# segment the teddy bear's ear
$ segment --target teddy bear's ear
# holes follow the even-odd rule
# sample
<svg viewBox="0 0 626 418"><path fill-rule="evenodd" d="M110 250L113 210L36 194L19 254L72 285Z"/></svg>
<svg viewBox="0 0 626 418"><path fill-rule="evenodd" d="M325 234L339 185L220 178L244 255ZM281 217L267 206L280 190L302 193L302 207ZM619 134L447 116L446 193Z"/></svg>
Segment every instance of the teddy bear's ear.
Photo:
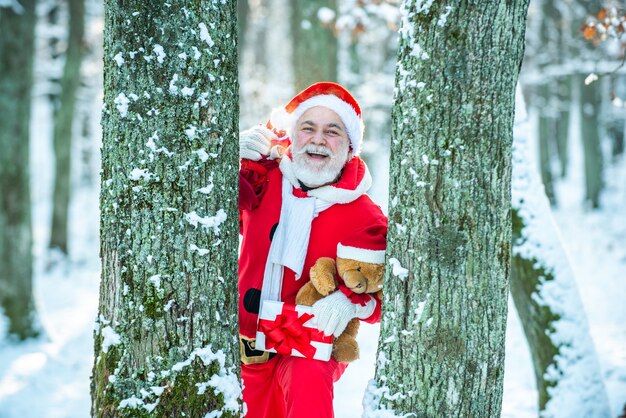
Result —
<svg viewBox="0 0 626 418"><path fill-rule="evenodd" d="M310 269L310 281L319 293L325 296L335 290L336 286L336 277L335 279L336 271L335 260L328 257L320 257Z"/></svg>

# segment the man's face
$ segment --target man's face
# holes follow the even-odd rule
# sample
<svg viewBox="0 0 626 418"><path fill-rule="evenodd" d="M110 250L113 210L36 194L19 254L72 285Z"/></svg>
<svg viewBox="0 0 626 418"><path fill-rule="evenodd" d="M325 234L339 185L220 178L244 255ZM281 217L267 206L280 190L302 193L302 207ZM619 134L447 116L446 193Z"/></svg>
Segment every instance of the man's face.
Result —
<svg viewBox="0 0 626 418"><path fill-rule="evenodd" d="M301 182L310 187L318 187L336 181L343 167L350 157L349 146L349 141L346 129L339 115L328 108L317 106L306 111L297 121L292 136L293 143L291 148L294 164L294 173Z"/></svg>

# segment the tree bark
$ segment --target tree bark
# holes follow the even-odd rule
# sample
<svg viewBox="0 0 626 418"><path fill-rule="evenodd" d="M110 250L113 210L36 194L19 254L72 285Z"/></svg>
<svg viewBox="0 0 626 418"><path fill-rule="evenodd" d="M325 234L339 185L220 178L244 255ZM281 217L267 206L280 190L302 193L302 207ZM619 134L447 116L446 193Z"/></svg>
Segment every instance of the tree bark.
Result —
<svg viewBox="0 0 626 418"><path fill-rule="evenodd" d="M612 143L611 150L611 156L613 161L616 161L624 152L624 141L626 133L626 119L624 116L624 108L621 109L607 102L609 109L608 114L607 133ZM626 75L621 74L619 75L614 75L610 81L610 96L618 98L622 101L626 99Z"/></svg>
<svg viewBox="0 0 626 418"><path fill-rule="evenodd" d="M53 138L55 157L55 175L52 214L52 222L49 248L58 248L62 253L68 254L68 220L71 189L71 168L72 130L77 91L80 83L80 71L81 65L85 15L85 7L84 0L70 0L68 4L69 8L69 31L67 45L67 49L61 86L60 105L55 113Z"/></svg>
<svg viewBox="0 0 626 418"><path fill-rule="evenodd" d="M572 97L572 76L566 76L560 78L556 81L557 85L558 109L557 108L558 115L556 123L556 148L560 166L560 178L567 178L569 161L568 150L569 127L570 115L570 108Z"/></svg>
<svg viewBox="0 0 626 418"><path fill-rule="evenodd" d="M92 382L92 417L134 416L202 417L211 412L222 417L238 417L241 413L237 332L237 272L238 216L237 208L238 136L237 30L235 2L174 2L164 3L107 0L105 4L104 91L101 203L101 242L102 276L99 311L95 335L95 360Z"/></svg>
<svg viewBox="0 0 626 418"><path fill-rule="evenodd" d="M552 205L556 205L556 198L554 190L554 177L552 167L553 152L551 145L555 142L556 132L556 119L553 114L557 111L553 108L554 104L554 95L551 91L552 84L544 84L537 87L537 100L541 103L541 108L538 119L539 147L539 158L541 170L541 177L545 190L546 194Z"/></svg>
<svg viewBox="0 0 626 418"><path fill-rule="evenodd" d="M577 77L581 92L581 115L580 119L581 127L581 135L583 143L585 178L585 201L590 207L595 209L600 207L600 196L603 186L603 159L599 131L599 116L601 107L599 90L600 84L596 82L589 85L585 85L584 80L584 76Z"/></svg>
<svg viewBox="0 0 626 418"><path fill-rule="evenodd" d="M333 25L324 25L317 16L320 8L325 7L337 12L336 0L308 0L291 2L292 10L292 34L294 78L295 90L300 91L312 84L319 81L337 81L338 53L338 41L332 30Z"/></svg>
<svg viewBox="0 0 626 418"><path fill-rule="evenodd" d="M574 274L560 239L560 234L551 214L551 208L540 179L532 166L527 136L528 126L522 123L516 127L513 148L512 199L513 213L513 251L511 269L511 293L526 336L532 357L538 393L538 404L541 418L553 418L567 416L581 416L598 417L610 415L606 391L581 300L578 293Z"/></svg>
<svg viewBox="0 0 626 418"><path fill-rule="evenodd" d="M245 46L245 35L247 30L248 24L248 19L250 8L248 0L237 0L237 18L238 26L237 24L238 40L238 62L240 61L241 55Z"/></svg>
<svg viewBox="0 0 626 418"><path fill-rule="evenodd" d="M515 88L524 47L525 20L528 2L476 1L456 1L450 8L443 3L404 1L397 67L391 154L390 197L390 228L387 251L389 261L386 276L376 378L368 388L366 402L401 416L430 417L498 417L501 409L511 232L510 203L511 149Z"/></svg>
<svg viewBox="0 0 626 418"><path fill-rule="evenodd" d="M36 19L35 8L36 0L23 0L11 7L0 7L0 26L3 32L0 38L0 127L0 229L0 308L9 320L9 333L23 339L37 335L38 330L34 322L35 312L32 294L32 237L29 162L29 155L31 100L31 89L33 81L34 37Z"/></svg>

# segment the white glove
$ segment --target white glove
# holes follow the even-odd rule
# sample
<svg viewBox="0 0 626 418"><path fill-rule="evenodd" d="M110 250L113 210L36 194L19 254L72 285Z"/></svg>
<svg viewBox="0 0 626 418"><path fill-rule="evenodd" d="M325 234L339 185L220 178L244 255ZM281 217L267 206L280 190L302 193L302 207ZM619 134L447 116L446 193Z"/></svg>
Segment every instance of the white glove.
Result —
<svg viewBox="0 0 626 418"><path fill-rule="evenodd" d="M260 125L240 132L239 136L240 158L256 161L260 160L265 156L269 155L271 146L271 141L277 139L277 136L270 130L264 126Z"/></svg>
<svg viewBox="0 0 626 418"><path fill-rule="evenodd" d="M343 332L351 319L356 318L364 319L372 315L376 306L376 301L370 297L370 301L364 306L354 303L340 291L337 291L316 302L312 307L312 312L316 319L318 329L328 336L333 335L337 337Z"/></svg>

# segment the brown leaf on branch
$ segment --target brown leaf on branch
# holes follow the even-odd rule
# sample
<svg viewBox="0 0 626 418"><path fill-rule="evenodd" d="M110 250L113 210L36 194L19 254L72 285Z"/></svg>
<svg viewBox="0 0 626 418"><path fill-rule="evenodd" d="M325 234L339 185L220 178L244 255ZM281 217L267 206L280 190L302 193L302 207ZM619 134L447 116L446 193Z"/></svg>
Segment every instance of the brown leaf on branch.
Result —
<svg viewBox="0 0 626 418"><path fill-rule="evenodd" d="M593 26L585 26L583 30L583 37L587 40L592 40L596 33L596 28Z"/></svg>

